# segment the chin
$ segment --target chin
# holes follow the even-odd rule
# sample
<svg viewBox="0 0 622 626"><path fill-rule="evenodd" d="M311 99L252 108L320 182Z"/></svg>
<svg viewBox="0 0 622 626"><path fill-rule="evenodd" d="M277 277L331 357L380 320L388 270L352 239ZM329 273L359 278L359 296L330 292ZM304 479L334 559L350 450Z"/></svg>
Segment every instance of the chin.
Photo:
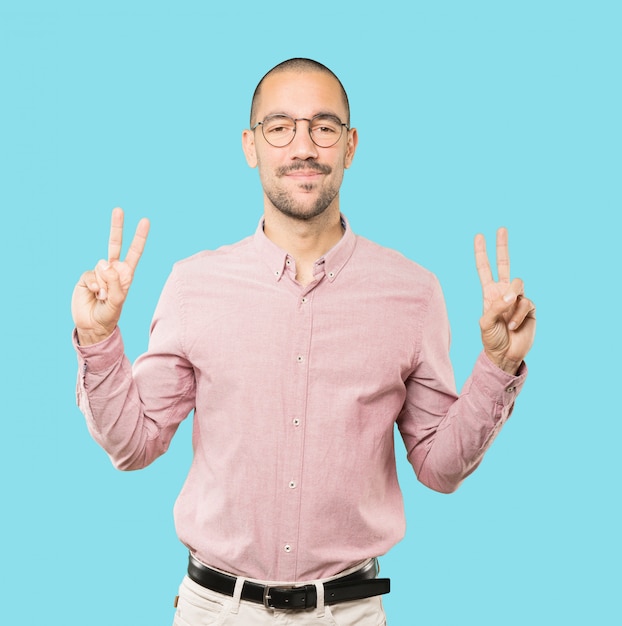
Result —
<svg viewBox="0 0 622 626"><path fill-rule="evenodd" d="M310 221L328 212L332 207L337 194L322 194L314 198L307 198L308 202L297 202L289 195L282 194L272 197L268 197L271 203L278 212L290 218L302 221Z"/></svg>
<svg viewBox="0 0 622 626"><path fill-rule="evenodd" d="M313 208L305 210L303 209L295 209L279 207L276 207L278 211L290 218L299 220L300 221L310 221L320 216L325 213L328 207L320 208Z"/></svg>

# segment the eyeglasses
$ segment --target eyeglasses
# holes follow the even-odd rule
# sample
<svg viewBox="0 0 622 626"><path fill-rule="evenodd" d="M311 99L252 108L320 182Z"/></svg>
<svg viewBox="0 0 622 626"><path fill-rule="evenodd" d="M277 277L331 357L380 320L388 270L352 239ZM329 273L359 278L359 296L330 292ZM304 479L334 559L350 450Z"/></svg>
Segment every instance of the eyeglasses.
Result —
<svg viewBox="0 0 622 626"><path fill-rule="evenodd" d="M319 114L310 119L306 118L295 118L282 114L275 114L267 117L262 121L255 124L250 130L254 130L261 125L263 135L267 142L274 147L284 147L291 143L295 137L298 121L307 121L309 125L309 135L315 145L326 148L334 146L340 140L344 126L349 131L349 126L341 121L338 117L328 114Z"/></svg>

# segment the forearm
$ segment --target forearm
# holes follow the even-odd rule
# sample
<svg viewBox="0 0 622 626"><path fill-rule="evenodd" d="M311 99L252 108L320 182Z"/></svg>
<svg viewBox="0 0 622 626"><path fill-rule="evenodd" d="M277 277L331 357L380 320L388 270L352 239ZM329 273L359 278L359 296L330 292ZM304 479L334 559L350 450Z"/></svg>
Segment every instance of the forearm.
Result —
<svg viewBox="0 0 622 626"><path fill-rule="evenodd" d="M428 428L429 434L424 438L413 439L413 445L409 449L409 458L421 482L434 490L445 493L453 492L460 486L461 482L477 468L487 450L512 412L516 398L526 378L526 366L522 365L515 377L501 371L482 353L458 398L450 399L445 395L445 413L439 420L436 426Z"/></svg>
<svg viewBox="0 0 622 626"><path fill-rule="evenodd" d="M147 416L145 407L140 397L139 386L133 375L131 365L124 353L120 332L116 330L109 338L92 346L76 345L79 366L77 386L77 402L86 419L88 429L95 440L107 453L115 467L124 470L139 469L149 464L166 450L170 439L165 428Z"/></svg>

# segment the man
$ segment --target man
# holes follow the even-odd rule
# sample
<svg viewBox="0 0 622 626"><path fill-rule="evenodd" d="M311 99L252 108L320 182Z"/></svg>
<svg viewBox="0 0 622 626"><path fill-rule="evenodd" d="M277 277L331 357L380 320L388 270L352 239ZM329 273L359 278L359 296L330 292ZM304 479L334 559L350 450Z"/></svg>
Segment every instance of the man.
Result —
<svg viewBox="0 0 622 626"><path fill-rule="evenodd" d="M535 310L518 279L510 280L506 230L499 230L497 244L499 282L493 280L483 237L475 238L475 256L483 291L484 311L480 324L484 348L461 395L457 395L448 353L449 333L442 293L435 276L402 256L354 235L339 207L339 188L357 149L357 130L350 127L348 99L338 78L325 66L307 59L293 59L276 66L262 79L253 97L250 128L241 135L247 163L258 168L264 195L264 215L253 237L215 251L207 251L175 264L154 314L148 351L131 368L125 356L117 322L147 237L149 222L141 220L125 261L120 260L123 212L113 211L108 258L79 279L72 302L79 366L78 400L90 430L120 470L144 467L165 451L179 423L194 409L194 461L175 508L177 534L190 551L190 565L181 587L175 624L384 624L380 595L388 591L388 580L376 578L376 559L402 538L405 526L402 498L396 475L393 435L396 422L419 480L434 490L451 493L475 468L509 414L526 375L524 360L535 334Z"/></svg>

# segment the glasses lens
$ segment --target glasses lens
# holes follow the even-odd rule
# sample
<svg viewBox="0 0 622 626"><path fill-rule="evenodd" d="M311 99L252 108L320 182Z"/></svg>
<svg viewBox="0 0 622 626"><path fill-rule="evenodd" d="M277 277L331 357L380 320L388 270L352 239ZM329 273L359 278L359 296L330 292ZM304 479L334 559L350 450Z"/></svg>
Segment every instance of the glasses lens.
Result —
<svg viewBox="0 0 622 626"><path fill-rule="evenodd" d="M340 139L343 127L342 122L336 117L328 115L315 116L311 121L310 126L310 130L312 139L319 147L331 147Z"/></svg>
<svg viewBox="0 0 622 626"><path fill-rule="evenodd" d="M265 139L272 145L276 147L282 147L290 143L294 137L296 125L295 121L290 117L283 115L274 115L265 119L262 124L262 128Z"/></svg>

